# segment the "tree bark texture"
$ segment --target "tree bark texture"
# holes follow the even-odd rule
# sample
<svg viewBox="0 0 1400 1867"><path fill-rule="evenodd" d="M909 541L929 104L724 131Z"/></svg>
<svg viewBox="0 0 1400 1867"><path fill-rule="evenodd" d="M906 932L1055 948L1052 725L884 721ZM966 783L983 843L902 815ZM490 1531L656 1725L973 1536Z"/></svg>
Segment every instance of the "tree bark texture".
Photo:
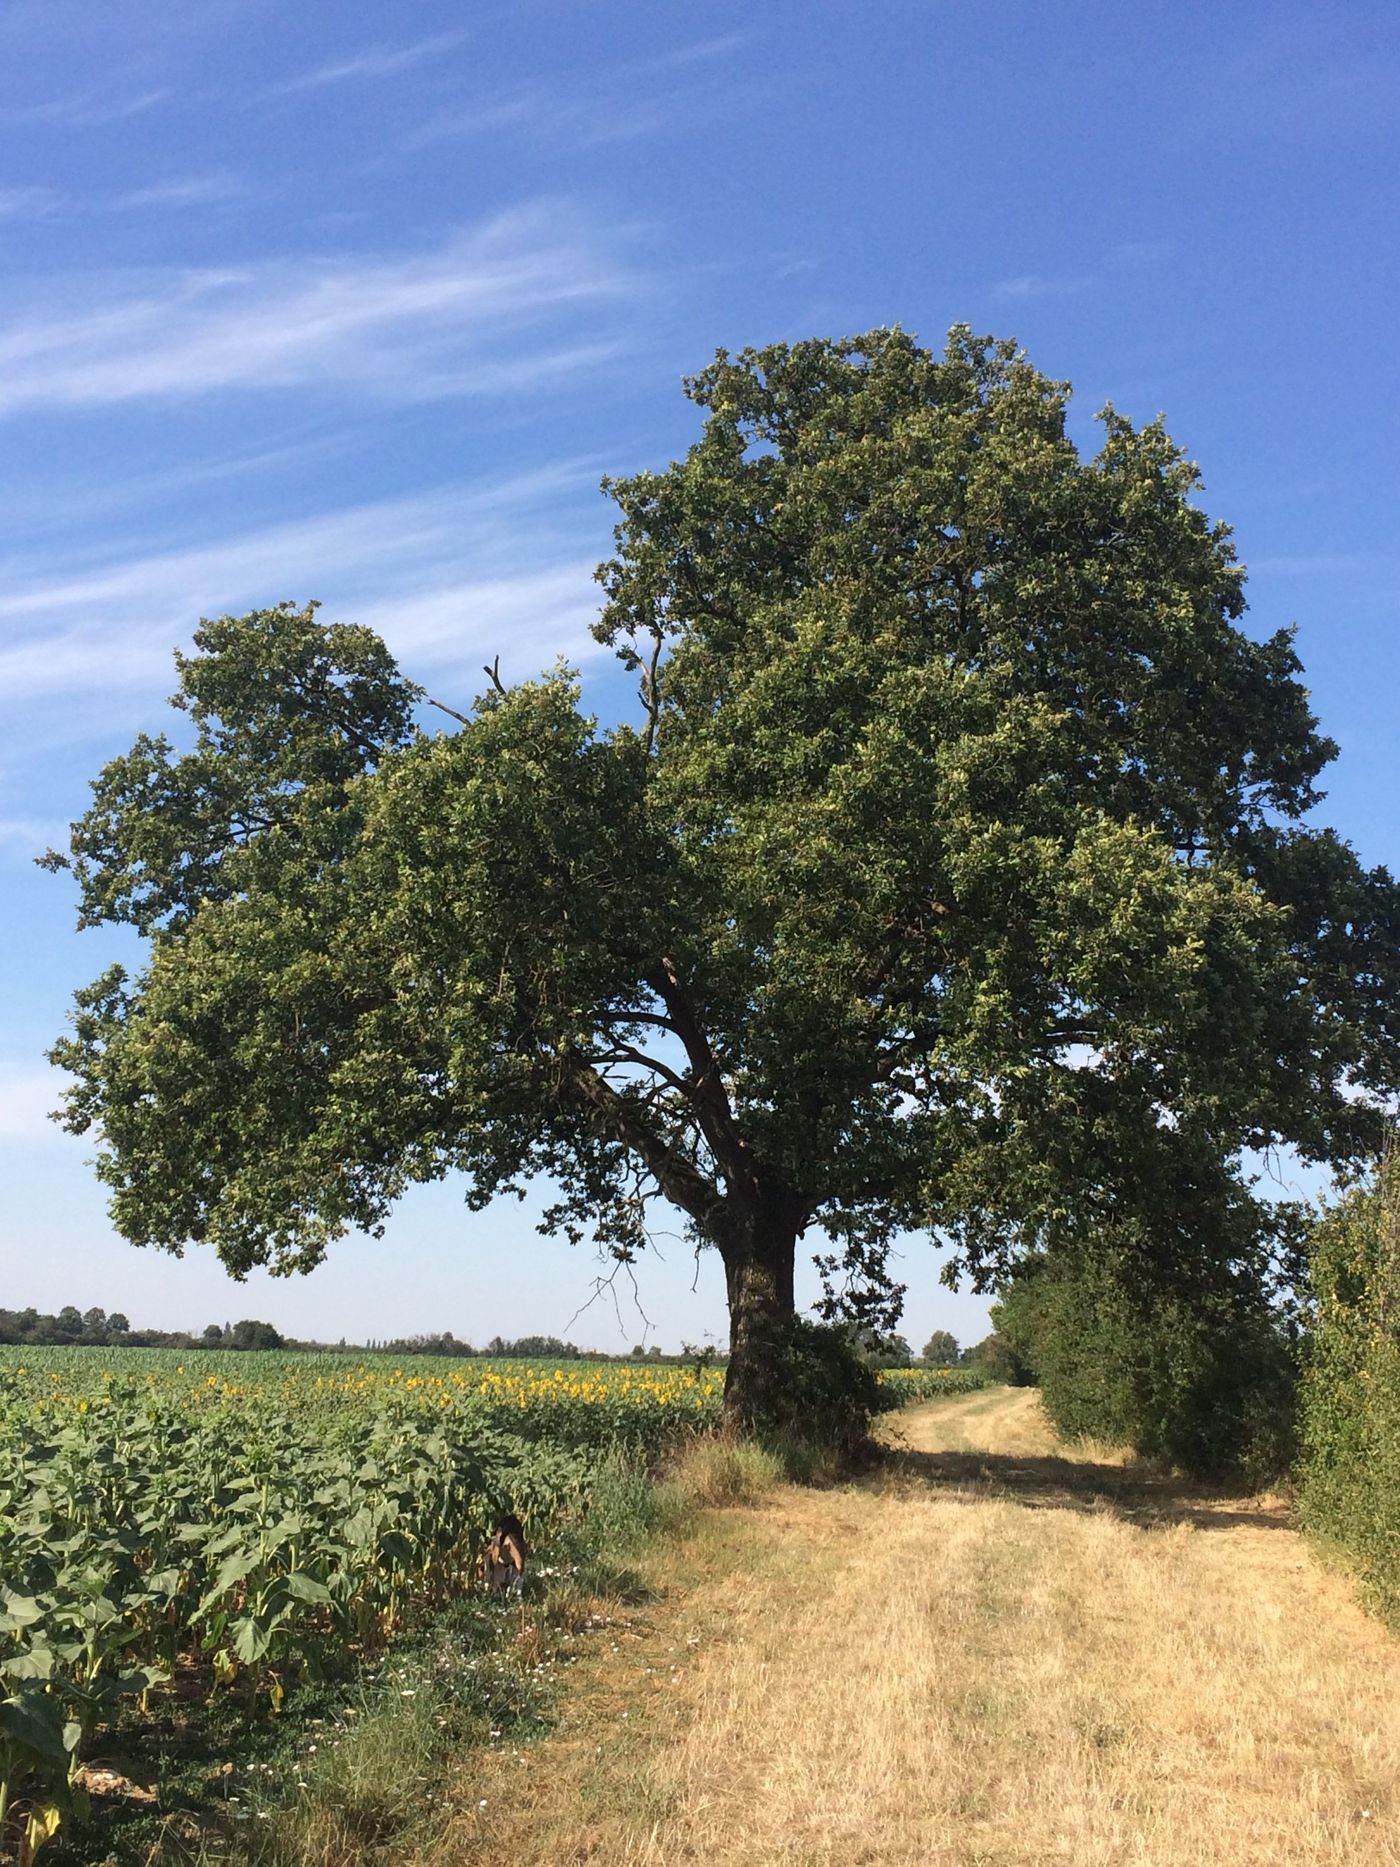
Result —
<svg viewBox="0 0 1400 1867"><path fill-rule="evenodd" d="M734 1227L727 1227L718 1244L725 1267L730 1324L730 1353L724 1395L725 1420L745 1431L785 1423L790 1406L785 1375L795 1314L794 1279L796 1228L757 1213Z"/></svg>

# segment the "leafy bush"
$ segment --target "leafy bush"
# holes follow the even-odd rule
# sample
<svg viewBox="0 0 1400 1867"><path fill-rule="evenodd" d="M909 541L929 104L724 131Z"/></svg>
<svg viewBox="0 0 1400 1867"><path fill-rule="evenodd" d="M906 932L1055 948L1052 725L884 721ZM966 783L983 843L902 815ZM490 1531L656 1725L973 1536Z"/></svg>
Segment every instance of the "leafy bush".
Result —
<svg viewBox="0 0 1400 1867"><path fill-rule="evenodd" d="M1400 1626L1400 1156L1391 1155L1374 1185L1354 1189L1317 1224L1311 1241L1310 1266L1317 1311L1302 1384L1300 1487L1303 1522L1344 1552L1374 1603L1392 1622Z"/></svg>
<svg viewBox="0 0 1400 1867"><path fill-rule="evenodd" d="M847 1324L847 1333L856 1352L867 1365L877 1370L910 1367L914 1361L913 1351L907 1340L897 1333L882 1330L866 1325L852 1328Z"/></svg>
<svg viewBox="0 0 1400 1867"><path fill-rule="evenodd" d="M992 1312L998 1335L1010 1354L1034 1370L1048 1417L1067 1438L1089 1437L1130 1446L1141 1455L1164 1461L1192 1476L1265 1483L1287 1469L1292 1454L1296 1401L1296 1355L1280 1319L1255 1283L1246 1278L1214 1288L1190 1287L1145 1275L1141 1263L1128 1267L1099 1257L1039 1263L1013 1282Z"/></svg>
<svg viewBox="0 0 1400 1867"><path fill-rule="evenodd" d="M963 1366L984 1381L1015 1386L1035 1385L1036 1377L1032 1365L1004 1334L994 1331L978 1343L968 1348L961 1358Z"/></svg>
<svg viewBox="0 0 1400 1867"><path fill-rule="evenodd" d="M900 1404L861 1352L847 1325L818 1323L798 1317L789 1324L784 1357L784 1376L776 1391L781 1394L781 1408L759 1423L759 1437L800 1467L804 1454L815 1449L846 1459L866 1443L873 1416Z"/></svg>

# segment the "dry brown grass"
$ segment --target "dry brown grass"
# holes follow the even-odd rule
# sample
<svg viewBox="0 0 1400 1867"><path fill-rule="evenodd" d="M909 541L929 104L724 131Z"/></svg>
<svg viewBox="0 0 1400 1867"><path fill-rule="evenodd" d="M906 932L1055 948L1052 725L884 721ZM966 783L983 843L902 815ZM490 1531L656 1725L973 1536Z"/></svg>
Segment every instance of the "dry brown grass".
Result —
<svg viewBox="0 0 1400 1867"><path fill-rule="evenodd" d="M633 1618L585 1664L564 1730L520 1761L491 1762L476 1789L487 1805L433 1846L434 1862L595 1863L905 1863L1114 1867L1119 1863L1388 1863L1400 1860L1400 1648L1357 1609L1345 1584L1314 1564L1279 1505L1174 1486L1100 1452L1057 1446L1032 1394L996 1390L903 1415L893 1467L871 1483L815 1493L780 1487L760 1509L714 1513L669 1601L647 1618Z"/></svg>
<svg viewBox="0 0 1400 1867"><path fill-rule="evenodd" d="M683 1521L701 1509L758 1504L779 1483L783 1474L779 1460L753 1444L707 1433L694 1439L671 1464L661 1488L662 1513L672 1512Z"/></svg>

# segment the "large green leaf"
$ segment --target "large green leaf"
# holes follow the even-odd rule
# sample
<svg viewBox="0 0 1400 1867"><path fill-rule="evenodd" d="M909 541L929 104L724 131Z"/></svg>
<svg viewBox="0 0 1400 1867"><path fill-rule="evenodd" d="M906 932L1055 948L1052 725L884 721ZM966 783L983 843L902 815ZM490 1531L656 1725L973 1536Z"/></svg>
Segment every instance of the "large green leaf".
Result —
<svg viewBox="0 0 1400 1867"><path fill-rule="evenodd" d="M309 1603L328 1603L332 1597L329 1589L325 1583L307 1571L293 1571L286 1576L285 1585L289 1594L297 1600Z"/></svg>
<svg viewBox="0 0 1400 1867"><path fill-rule="evenodd" d="M13 1680L47 1680L53 1677L55 1655L48 1645L35 1645L20 1653L0 1662L0 1673Z"/></svg>
<svg viewBox="0 0 1400 1867"><path fill-rule="evenodd" d="M0 1701L0 1727L10 1739L24 1746L38 1756L62 1762L67 1754L64 1739L65 1718L58 1700L40 1691L31 1690Z"/></svg>

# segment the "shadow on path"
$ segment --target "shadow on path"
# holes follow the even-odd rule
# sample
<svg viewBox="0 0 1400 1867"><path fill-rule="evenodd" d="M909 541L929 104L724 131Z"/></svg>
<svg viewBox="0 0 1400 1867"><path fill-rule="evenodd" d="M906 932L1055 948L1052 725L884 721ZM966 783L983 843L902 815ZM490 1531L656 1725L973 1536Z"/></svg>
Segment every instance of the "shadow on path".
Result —
<svg viewBox="0 0 1400 1867"><path fill-rule="evenodd" d="M888 1450L883 1467L887 1479L937 1490L976 1489L1000 1493L1025 1508L1113 1513L1140 1528L1163 1528L1186 1522L1199 1529L1293 1529L1287 1508L1276 1499L1253 1501L1234 1492L1163 1475L1143 1465L1120 1466L1049 1455L1017 1455L971 1451L930 1452L895 1446Z"/></svg>

